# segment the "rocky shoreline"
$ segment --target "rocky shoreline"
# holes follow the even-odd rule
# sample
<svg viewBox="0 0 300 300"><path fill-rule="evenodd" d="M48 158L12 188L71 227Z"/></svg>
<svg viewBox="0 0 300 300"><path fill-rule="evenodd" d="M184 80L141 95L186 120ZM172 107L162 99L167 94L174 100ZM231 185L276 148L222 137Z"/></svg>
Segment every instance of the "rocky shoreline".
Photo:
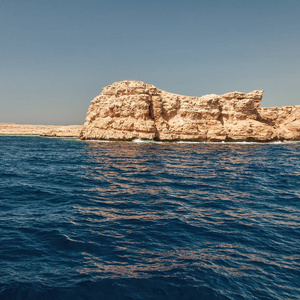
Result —
<svg viewBox="0 0 300 300"><path fill-rule="evenodd" d="M84 125L59 126L55 125L33 125L10 123L0 123L0 135L37 135L49 137L75 137L85 140L120 140L129 141L137 139L144 140L167 141L229 142L241 142L245 141L256 142L289 141L300 141L300 105L277 107L261 108L260 106L264 90L255 90L249 93L233 92L221 95L211 94L200 97L193 97L174 94L161 90L152 85L139 81L133 80L116 82L104 88L101 94L94 98L90 105Z"/></svg>

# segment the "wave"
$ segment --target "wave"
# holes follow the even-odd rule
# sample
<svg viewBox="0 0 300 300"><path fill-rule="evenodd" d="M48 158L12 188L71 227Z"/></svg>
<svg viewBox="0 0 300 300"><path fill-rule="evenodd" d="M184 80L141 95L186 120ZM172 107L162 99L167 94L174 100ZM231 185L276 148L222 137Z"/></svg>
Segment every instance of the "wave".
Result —
<svg viewBox="0 0 300 300"><path fill-rule="evenodd" d="M59 287L52 287L45 284L21 283L15 283L8 286L0 286L0 297L4 300L18 299L27 300L37 300L41 299L45 300L60 299L68 300L95 299L117 299L134 299L177 300L187 299L226 300L230 299L221 292L208 287L204 284L199 286L192 282L188 283L175 277L164 278L162 277L155 277L144 279L99 279L95 281L87 280L79 283L73 286Z"/></svg>
<svg viewBox="0 0 300 300"><path fill-rule="evenodd" d="M275 142L262 146L247 146L245 142L232 146L213 146L191 145L187 142L160 142L139 140L121 143L102 141L75 143L71 140L59 139L50 140L38 137L1 137L0 142L0 254L0 299L228 299L299 299L298 279L299 275L298 247L300 214L299 199L299 146L293 143Z"/></svg>

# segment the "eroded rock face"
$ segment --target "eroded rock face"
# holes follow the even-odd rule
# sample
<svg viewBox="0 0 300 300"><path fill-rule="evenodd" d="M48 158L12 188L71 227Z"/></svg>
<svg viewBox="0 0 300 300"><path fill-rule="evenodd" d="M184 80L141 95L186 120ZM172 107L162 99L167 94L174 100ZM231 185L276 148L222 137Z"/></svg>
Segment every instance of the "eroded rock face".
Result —
<svg viewBox="0 0 300 300"><path fill-rule="evenodd" d="M158 89L154 86L138 81L119 81L104 88L101 94L94 98L87 114L86 121L80 134L81 139L129 140L138 139L171 140L224 141L261 141L284 140L300 140L300 105L294 106L263 108L259 108L263 93L263 90L256 90L249 93L234 92L221 95L210 94L200 97L190 97L169 93Z"/></svg>

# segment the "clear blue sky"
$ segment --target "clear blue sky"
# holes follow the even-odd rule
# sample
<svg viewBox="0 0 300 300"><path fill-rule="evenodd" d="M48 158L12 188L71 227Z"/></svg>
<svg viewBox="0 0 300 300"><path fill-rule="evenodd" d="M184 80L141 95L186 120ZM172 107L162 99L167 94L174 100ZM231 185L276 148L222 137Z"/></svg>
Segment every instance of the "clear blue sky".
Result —
<svg viewBox="0 0 300 300"><path fill-rule="evenodd" d="M300 105L300 0L181 0L109 0L0 0L0 122L10 122L40 124L83 124L91 100L108 84L125 79L135 79L150 83L164 90L180 94L195 96L211 93L220 94L236 90L244 92L249 92L255 89L265 89L262 106Z"/></svg>

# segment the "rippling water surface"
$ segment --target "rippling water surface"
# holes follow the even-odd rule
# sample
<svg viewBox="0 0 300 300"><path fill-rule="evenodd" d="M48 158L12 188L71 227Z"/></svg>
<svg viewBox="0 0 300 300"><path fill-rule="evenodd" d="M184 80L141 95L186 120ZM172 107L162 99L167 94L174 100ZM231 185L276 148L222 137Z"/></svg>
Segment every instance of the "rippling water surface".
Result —
<svg viewBox="0 0 300 300"><path fill-rule="evenodd" d="M31 137L1 137L0 144L0 299L300 299L300 162L300 144L225 144L135 143L117 142L105 143Z"/></svg>

